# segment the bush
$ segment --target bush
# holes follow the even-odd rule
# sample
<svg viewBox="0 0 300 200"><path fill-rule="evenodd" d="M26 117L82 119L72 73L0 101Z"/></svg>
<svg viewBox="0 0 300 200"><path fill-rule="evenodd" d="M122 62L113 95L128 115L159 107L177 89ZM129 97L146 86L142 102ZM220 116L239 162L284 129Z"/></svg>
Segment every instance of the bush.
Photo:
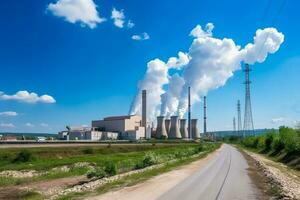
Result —
<svg viewBox="0 0 300 200"><path fill-rule="evenodd" d="M117 170L116 166L113 162L109 161L110 162L106 162L104 166L104 171L105 171L107 175L112 176L116 175L117 174Z"/></svg>
<svg viewBox="0 0 300 200"><path fill-rule="evenodd" d="M104 172L103 168L99 168L98 166L98 168L91 170L87 172L87 178L94 178L92 177L102 178L106 176L107 175L105 171Z"/></svg>
<svg viewBox="0 0 300 200"><path fill-rule="evenodd" d="M275 137L274 137L272 145L272 149L273 149L275 153L279 153L280 151L284 149L284 144L282 140L281 140L279 136Z"/></svg>
<svg viewBox="0 0 300 200"><path fill-rule="evenodd" d="M274 135L271 131L270 133L266 134L265 140L264 143L265 141L264 147L265 145L265 150L267 151L271 150L273 141L274 139Z"/></svg>
<svg viewBox="0 0 300 200"><path fill-rule="evenodd" d="M135 164L135 169L140 169L153 165L158 163L158 158L156 154L152 152L147 152L142 161L137 162L136 166Z"/></svg>
<svg viewBox="0 0 300 200"><path fill-rule="evenodd" d="M292 153L298 151L300 151L300 144L298 134L294 129L286 127L280 127L279 132L280 139L281 139L284 145L285 151L288 153Z"/></svg>
<svg viewBox="0 0 300 200"><path fill-rule="evenodd" d="M27 150L22 150L22 151L18 153L16 157L13 161L13 163L23 162L27 162L33 159L33 157L31 153L32 152L30 152Z"/></svg>
<svg viewBox="0 0 300 200"><path fill-rule="evenodd" d="M86 154L93 154L94 153L94 149L92 148L85 148L87 149L83 149L83 153Z"/></svg>

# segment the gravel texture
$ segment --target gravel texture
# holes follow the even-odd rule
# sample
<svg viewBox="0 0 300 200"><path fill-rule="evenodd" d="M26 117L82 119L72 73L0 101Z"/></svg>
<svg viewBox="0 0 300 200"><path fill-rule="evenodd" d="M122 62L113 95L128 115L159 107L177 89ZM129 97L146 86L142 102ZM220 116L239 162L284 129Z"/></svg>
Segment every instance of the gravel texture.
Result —
<svg viewBox="0 0 300 200"><path fill-rule="evenodd" d="M282 196L280 199L289 200L300 200L300 182L299 177L296 176L291 173L283 172L283 170L278 167L280 164L273 161L267 159L260 155L250 152L247 151L245 152L255 160L256 164L263 172L263 173L267 178L270 182L271 185L276 185L281 190L280 192Z"/></svg>

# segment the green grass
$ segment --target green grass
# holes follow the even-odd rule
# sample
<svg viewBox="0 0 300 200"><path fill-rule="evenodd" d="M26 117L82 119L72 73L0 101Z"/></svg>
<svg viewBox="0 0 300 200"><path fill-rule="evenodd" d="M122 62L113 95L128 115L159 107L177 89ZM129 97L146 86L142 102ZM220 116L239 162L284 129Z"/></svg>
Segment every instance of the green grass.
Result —
<svg viewBox="0 0 300 200"><path fill-rule="evenodd" d="M213 144L207 144L204 151L196 157L187 156L189 157L183 157L173 162L168 163L159 168L156 168L148 170L144 172L130 175L122 178L115 181L110 182L96 189L96 191L92 192L71 193L61 197L58 199L60 200L75 199L93 193L101 194L109 191L110 190L127 186L131 186L149 179L160 174L170 171L180 166L185 165L202 158L205 157L211 152L220 147L220 143L217 143Z"/></svg>
<svg viewBox="0 0 300 200"><path fill-rule="evenodd" d="M150 151L160 157L161 161L173 159L177 152L185 152L191 149L197 149L200 145L196 143L175 143L170 144L159 144L151 145L147 144L127 145L96 146L90 147L80 147L76 148L72 147L46 148L28 148L27 151L31 154L34 159L32 159L27 162L13 162L14 158L24 149L1 149L0 152L0 171L5 170L29 170L33 169L39 171L48 171L53 168L59 166L67 165L71 166L76 163L81 162L87 162L98 167L103 167L108 162L113 162L116 166L118 173L126 172L134 169L137 163L141 162L146 154ZM45 175L29 178L22 178L0 177L0 186L15 185L53 179L74 176L85 175L89 169L86 168L71 168L71 170L67 172L51 172Z"/></svg>

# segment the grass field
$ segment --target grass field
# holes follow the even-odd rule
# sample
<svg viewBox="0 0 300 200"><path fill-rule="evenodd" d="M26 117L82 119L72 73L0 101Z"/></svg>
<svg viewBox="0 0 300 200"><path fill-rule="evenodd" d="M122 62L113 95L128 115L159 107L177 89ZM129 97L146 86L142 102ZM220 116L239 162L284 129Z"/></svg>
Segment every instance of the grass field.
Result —
<svg viewBox="0 0 300 200"><path fill-rule="evenodd" d="M153 153L159 158L161 162L172 159L177 156L184 156L188 153L192 154L194 152L199 148L199 144L195 143L185 143L147 144L120 145L116 144L103 146L75 147L48 147L28 148L24 149L20 148L0 149L0 172L6 170L34 170L40 172L48 172L41 176L36 176L29 178L0 177L0 186L14 185L18 185L26 183L52 179L56 179L66 177L84 175L88 172L89 168L85 166L75 167L74 164L84 162L89 164L94 167L104 167L108 162L112 162L116 168L118 173L126 172L134 169L138 163L141 163L146 153L151 151ZM70 169L66 171L52 170L62 166L69 166Z"/></svg>

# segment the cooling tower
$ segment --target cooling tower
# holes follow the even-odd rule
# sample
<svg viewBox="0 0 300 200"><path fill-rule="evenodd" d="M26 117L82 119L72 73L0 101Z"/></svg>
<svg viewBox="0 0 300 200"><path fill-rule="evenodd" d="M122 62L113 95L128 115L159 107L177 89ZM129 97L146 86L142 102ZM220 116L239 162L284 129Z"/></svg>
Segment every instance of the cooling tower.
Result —
<svg viewBox="0 0 300 200"><path fill-rule="evenodd" d="M179 128L179 123L178 116L171 116L171 122L170 129L169 138L177 139L181 138L181 134Z"/></svg>
<svg viewBox="0 0 300 200"><path fill-rule="evenodd" d="M195 139L199 139L200 137L200 132L198 130L197 123L197 119L191 119L192 138Z"/></svg>
<svg viewBox="0 0 300 200"><path fill-rule="evenodd" d="M165 125L167 134L169 137L170 131L170 127L171 123L170 119L165 119Z"/></svg>
<svg viewBox="0 0 300 200"><path fill-rule="evenodd" d="M157 125L156 134L156 138L159 139L163 137L167 137L167 131L166 133L165 123L164 116L158 116L157 119Z"/></svg>
<svg viewBox="0 0 300 200"><path fill-rule="evenodd" d="M188 138L188 133L186 125L186 119L180 119L180 131L182 138Z"/></svg>

